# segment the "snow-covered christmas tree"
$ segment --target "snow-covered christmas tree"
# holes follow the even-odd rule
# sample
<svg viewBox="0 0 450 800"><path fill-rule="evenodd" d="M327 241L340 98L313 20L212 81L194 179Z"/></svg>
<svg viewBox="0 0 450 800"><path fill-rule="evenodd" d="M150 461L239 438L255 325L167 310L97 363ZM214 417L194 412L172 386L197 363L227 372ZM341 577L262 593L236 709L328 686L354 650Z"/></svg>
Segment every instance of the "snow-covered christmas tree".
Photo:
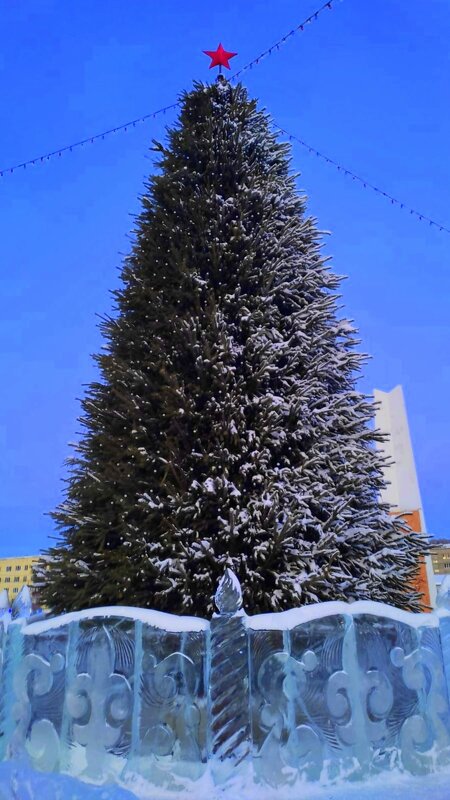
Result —
<svg viewBox="0 0 450 800"><path fill-rule="evenodd" d="M228 565L239 578L249 613L284 609L318 600L370 598L417 610L419 597L411 587L425 540L389 515L389 509L380 503L383 458L374 450L373 403L355 387L364 357L356 352L356 331L350 322L338 318L337 293L340 280L327 267L315 221L305 214L305 199L298 194L289 161L289 145L278 141L268 118L240 85L233 87L222 77L212 85L199 84L183 96L180 118L160 150L159 170L148 182L137 222L135 244L122 270L122 287L115 293L116 313L101 324L107 349L96 357L102 380L92 383L82 403L85 432L72 459L66 499L54 513L61 540L49 550L42 600L56 611L111 604L139 605L184 614L211 615L217 583Z"/></svg>

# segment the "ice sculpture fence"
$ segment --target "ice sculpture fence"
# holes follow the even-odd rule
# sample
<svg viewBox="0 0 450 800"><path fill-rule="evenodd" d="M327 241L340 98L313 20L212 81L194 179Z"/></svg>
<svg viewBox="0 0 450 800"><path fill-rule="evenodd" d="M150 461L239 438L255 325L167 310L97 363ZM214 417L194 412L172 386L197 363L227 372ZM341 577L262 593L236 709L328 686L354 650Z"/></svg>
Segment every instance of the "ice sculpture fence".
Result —
<svg viewBox="0 0 450 800"><path fill-rule="evenodd" d="M122 780L137 774L155 786L178 792L188 781L192 787L208 772L218 789L236 778L275 788L301 780L313 782L343 778L364 778L395 768L414 774L426 774L450 762L450 715L448 689L450 678L450 592L444 588L437 613L411 614L373 602L319 604L276 614L248 617L241 609L240 586L231 572L227 570L216 595L218 613L209 621L123 607L102 609L35 621L19 614L18 620L0 624L0 759L26 759L36 770L69 773L87 781Z"/></svg>

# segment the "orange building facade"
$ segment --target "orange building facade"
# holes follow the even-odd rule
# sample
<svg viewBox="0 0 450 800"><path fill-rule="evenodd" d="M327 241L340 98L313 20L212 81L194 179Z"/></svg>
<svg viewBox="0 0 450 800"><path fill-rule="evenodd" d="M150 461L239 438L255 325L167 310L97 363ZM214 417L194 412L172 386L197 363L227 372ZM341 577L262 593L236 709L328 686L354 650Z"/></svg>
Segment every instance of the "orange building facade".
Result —
<svg viewBox="0 0 450 800"><path fill-rule="evenodd" d="M422 558L419 567L419 572L413 586L422 596L422 611L428 611L432 610L432 594L430 590L430 583L426 560ZM418 532L422 532L421 514L419 508L410 512L401 515L413 531Z"/></svg>
<svg viewBox="0 0 450 800"><path fill-rule="evenodd" d="M376 415L376 427L388 436L386 441L377 445L389 459L384 471L386 486L382 493L382 500L390 505L392 514L399 515L403 517L413 531L426 533L426 528L421 496L419 487L403 393L401 386L397 386L390 392L375 390L374 395L377 406ZM436 586L430 555L422 558L415 583L415 587L422 596L422 611L430 611L436 604Z"/></svg>

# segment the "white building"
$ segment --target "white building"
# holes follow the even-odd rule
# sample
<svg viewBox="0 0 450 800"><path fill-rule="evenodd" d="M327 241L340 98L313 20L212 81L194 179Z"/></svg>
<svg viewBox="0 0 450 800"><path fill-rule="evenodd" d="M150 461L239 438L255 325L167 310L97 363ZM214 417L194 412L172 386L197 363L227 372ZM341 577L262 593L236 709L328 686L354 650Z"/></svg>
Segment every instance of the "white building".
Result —
<svg viewBox="0 0 450 800"><path fill-rule="evenodd" d="M416 469L402 387L400 385L388 392L374 390L374 397L378 405L375 422L377 428L388 435L387 442L377 445L389 458L392 463L383 470L388 484L382 495L382 499L391 506L393 512L407 515L406 520L414 530L426 532L426 525ZM431 604L434 608L436 599L436 585L430 556L426 556L421 576L422 581L427 581Z"/></svg>

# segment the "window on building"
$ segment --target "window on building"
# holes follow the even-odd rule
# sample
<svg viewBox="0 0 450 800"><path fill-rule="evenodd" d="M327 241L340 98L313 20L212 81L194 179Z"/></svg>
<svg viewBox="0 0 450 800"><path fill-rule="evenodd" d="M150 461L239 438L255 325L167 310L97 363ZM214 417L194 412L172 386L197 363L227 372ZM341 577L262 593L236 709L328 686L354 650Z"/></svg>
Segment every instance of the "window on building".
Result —
<svg viewBox="0 0 450 800"><path fill-rule="evenodd" d="M17 594L18 592L18 588L15 588L11 591L13 591L13 594Z"/></svg>
<svg viewBox="0 0 450 800"><path fill-rule="evenodd" d="M6 566L6 572L10 572L12 571L12 567L10 566Z"/></svg>
<svg viewBox="0 0 450 800"><path fill-rule="evenodd" d="M25 572L26 571L29 569L29 565L25 565L24 568Z"/></svg>
<svg viewBox="0 0 450 800"><path fill-rule="evenodd" d="M4 580L5 583L10 583L10 577L6 577Z"/></svg>
<svg viewBox="0 0 450 800"><path fill-rule="evenodd" d="M16 576L18 577L14 577L14 583L18 583L20 581L20 577Z"/></svg>
<svg viewBox="0 0 450 800"><path fill-rule="evenodd" d="M17 571L21 571L21 565L16 565L15 570Z"/></svg>

